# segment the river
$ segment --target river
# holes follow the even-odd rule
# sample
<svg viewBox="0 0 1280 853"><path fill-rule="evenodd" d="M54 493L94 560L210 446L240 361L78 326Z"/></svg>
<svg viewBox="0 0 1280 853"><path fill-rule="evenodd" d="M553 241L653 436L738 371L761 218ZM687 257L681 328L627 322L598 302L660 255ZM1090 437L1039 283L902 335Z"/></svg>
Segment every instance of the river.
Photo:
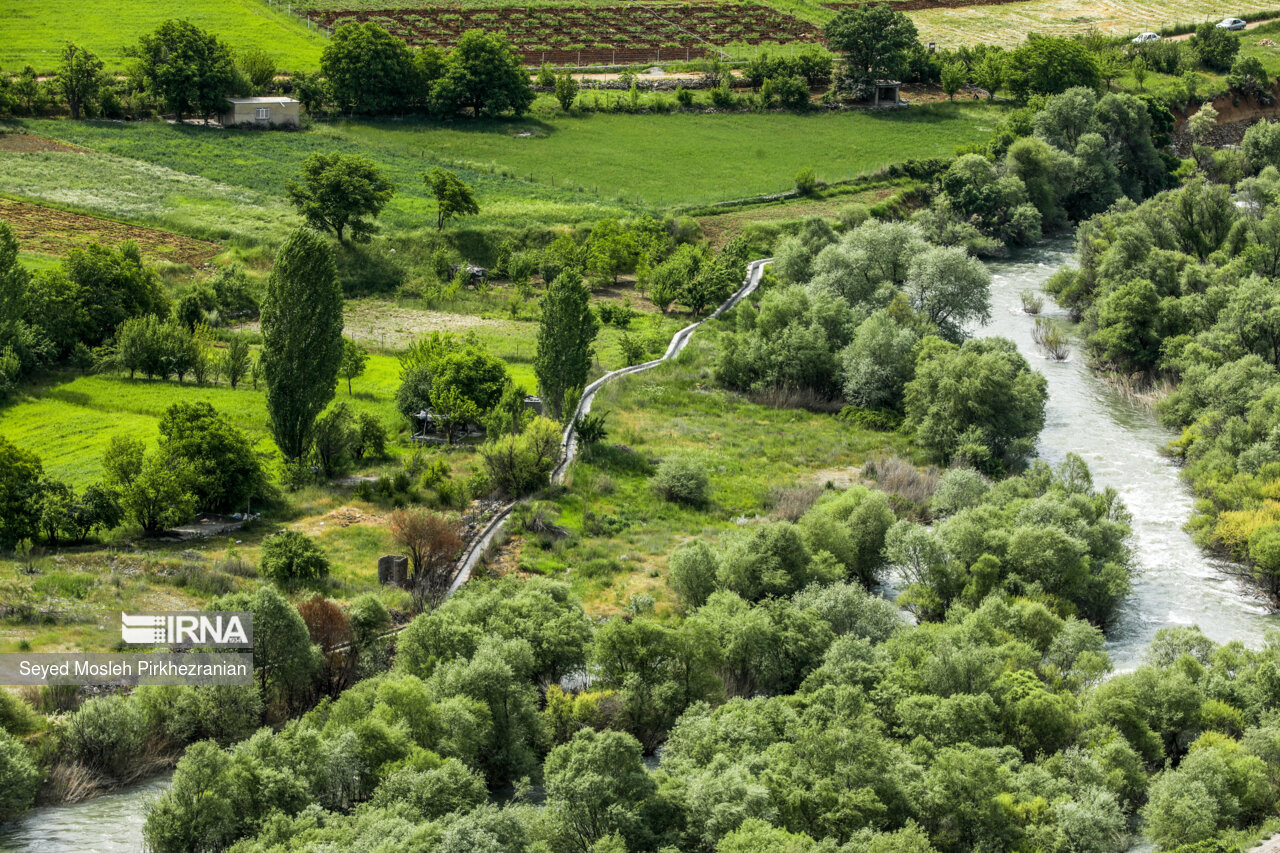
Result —
<svg viewBox="0 0 1280 853"><path fill-rule="evenodd" d="M1049 394L1045 427L1037 443L1040 457L1056 465L1069 453L1076 453L1088 463L1096 487L1115 487L1133 517L1133 545L1137 572L1133 586L1110 633L1108 649L1118 670L1132 669L1158 629L1178 625L1199 625L1210 638L1221 643L1237 639L1251 645L1260 644L1268 628L1280 626L1280 621L1227 566L1201 552L1183 527L1192 514L1193 498L1176 465L1159 451L1175 435L1159 426L1150 410L1125 398L1092 374L1075 340L1069 360L1057 363L1042 357L1031 339L1035 319L1021 310L1021 290L1038 288L1056 269L1072 262L1072 243L1064 240L1051 242L1019 254L1011 260L992 263L992 320L979 334L1010 338L1048 381ZM1066 316L1049 309L1053 302L1046 298L1046 316Z"/></svg>
<svg viewBox="0 0 1280 853"><path fill-rule="evenodd" d="M1054 464L1073 452L1087 461L1097 487L1115 487L1133 516L1133 543L1138 571L1131 594L1123 605L1107 648L1119 670L1135 668L1155 632L1164 626L1197 624L1216 642L1240 640L1252 646L1260 643L1267 628L1280 626L1280 616L1272 615L1245 585L1224 571L1224 566L1203 553L1182 528L1192 513L1193 500L1175 465L1158 452L1173 436L1158 425L1148 409L1130 402L1092 375L1076 345L1069 361L1053 362L1042 357L1031 340L1034 318L1022 312L1020 293L1038 287L1058 268L1071 262L1071 242L1053 241L988 266L992 272L992 321L977 333L1010 338L1049 382L1046 424L1038 443L1039 456ZM168 774L114 794L81 803L36 809L11 828L0 830L0 853L133 853L142 849L141 828L147 803L168 785Z"/></svg>

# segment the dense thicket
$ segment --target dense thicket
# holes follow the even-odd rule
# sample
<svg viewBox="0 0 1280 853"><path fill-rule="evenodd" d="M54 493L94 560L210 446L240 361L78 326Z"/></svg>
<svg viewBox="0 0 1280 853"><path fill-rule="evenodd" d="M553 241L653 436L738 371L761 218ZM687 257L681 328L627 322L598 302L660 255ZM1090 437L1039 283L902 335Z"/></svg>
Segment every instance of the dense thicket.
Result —
<svg viewBox="0 0 1280 853"><path fill-rule="evenodd" d="M989 272L963 248L931 245L914 224L868 221L838 237L824 221L812 220L796 235L782 240L775 252L779 284L765 288L757 302L737 309L737 331L724 338L716 370L717 379L728 388L756 394L783 392L811 402L843 402L859 409L886 411L892 420L903 414L918 443L946 465L956 461L994 473L1017 469L1030 454L1044 418L1045 382L1007 340L965 341L969 330L989 318Z"/></svg>
<svg viewBox="0 0 1280 853"><path fill-rule="evenodd" d="M1280 704L1280 649L1215 645L1193 628L1160 631L1142 667L1112 677L1100 630L1062 611L1065 601L1037 585L1030 568L976 575L940 620L909 626L889 603L842 579L833 557L797 557L835 528L871 530L848 521L883 497L858 489L826 498L798 526L749 529L709 553L686 547L680 562L710 566L704 599L682 590L683 618L623 615L594 627L563 585L541 580L474 581L439 609L418 617L401 637L397 664L273 733L266 729L227 751L207 742L188 749L173 782L147 818L146 838L157 851L233 848L240 851L366 849L394 838L399 850L472 851L479 838L493 851L835 851L1043 851L1117 853L1127 848L1130 817L1141 811L1153 836L1165 849L1260 820L1275 805L1280 736L1271 712ZM948 521L929 535L962 552L964 523L1030 557L1040 550L998 531L1013 518L1057 516L1044 528L1104 550L1122 531L1113 496L1095 495L1077 459L1056 473L1043 469L996 486L958 475L934 494ZM521 777L542 785L546 800L517 798L499 807L489 792ZM741 559L765 560L747 575L792 580L739 595ZM892 562L911 533L894 529L885 550ZM665 742L660 769L646 769L642 753ZM585 669L595 678L572 689L561 679ZM866 554L878 550L873 533L855 543Z"/></svg>

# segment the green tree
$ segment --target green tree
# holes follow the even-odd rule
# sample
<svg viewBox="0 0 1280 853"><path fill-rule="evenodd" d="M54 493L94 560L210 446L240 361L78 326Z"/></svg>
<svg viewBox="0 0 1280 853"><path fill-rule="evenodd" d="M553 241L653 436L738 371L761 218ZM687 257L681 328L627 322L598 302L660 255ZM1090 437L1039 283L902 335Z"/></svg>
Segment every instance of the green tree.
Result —
<svg viewBox="0 0 1280 853"><path fill-rule="evenodd" d="M460 216L473 216L479 214L480 208L475 199L472 189L453 173L440 168L435 168L424 175L424 179L437 203L437 230L441 231L448 220Z"/></svg>
<svg viewBox="0 0 1280 853"><path fill-rule="evenodd" d="M338 110L368 114L406 113L416 100L423 100L422 83L413 56L405 42L389 33L375 22L367 21L362 23L344 23L335 28L321 55L321 72L326 81L330 98Z"/></svg>
<svg viewBox="0 0 1280 853"><path fill-rule="evenodd" d="M1247 128L1242 143L1242 150L1252 171L1259 172L1268 166L1280 166L1280 124L1269 122L1259 122Z"/></svg>
<svg viewBox="0 0 1280 853"><path fill-rule="evenodd" d="M1226 73L1231 68L1240 47L1241 40L1231 32L1218 27L1209 20L1198 25L1189 41L1193 53L1203 67L1211 71Z"/></svg>
<svg viewBox="0 0 1280 853"><path fill-rule="evenodd" d="M905 289L913 309L935 326L943 338L957 343L965 337L967 325L974 323L984 324L991 319L989 291L991 276L983 264L958 247L932 247L917 255L910 264Z"/></svg>
<svg viewBox="0 0 1280 853"><path fill-rule="evenodd" d="M571 111L579 92L579 82L567 71L555 77L554 90L555 96L563 111L567 113Z"/></svg>
<svg viewBox="0 0 1280 853"><path fill-rule="evenodd" d="M567 391L585 387L594 351L593 344L599 328L598 320L590 308L590 292L577 271L565 271L551 283L542 299L541 313L534 367L543 401L552 416L558 419L573 413L563 411Z"/></svg>
<svg viewBox="0 0 1280 853"><path fill-rule="evenodd" d="M333 398L342 354L342 297L337 283L333 251L314 231L299 229L286 242L277 257L268 283L261 321L263 344L261 359L267 384L266 399L272 434L287 460L300 460L310 447L313 422Z"/></svg>
<svg viewBox="0 0 1280 853"><path fill-rule="evenodd" d="M644 802L655 793L656 785L644 767L640 743L631 735L615 731L598 732L589 729L577 731L570 742L554 748L547 757L544 767L548 805L570 849L590 853L597 841L616 832L628 840L632 849L639 849L647 830L640 813Z"/></svg>
<svg viewBox="0 0 1280 853"><path fill-rule="evenodd" d="M263 496L266 488L266 476L248 438L206 402L178 402L170 406L161 418L159 452L189 474L191 488L202 508L219 510L243 509L250 499Z"/></svg>
<svg viewBox="0 0 1280 853"><path fill-rule="evenodd" d="M1006 69L1006 60L1002 53L994 51L988 51L987 55L973 68L974 81L980 88L986 91L990 101L995 95L1004 84Z"/></svg>
<svg viewBox="0 0 1280 853"><path fill-rule="evenodd" d="M395 192L394 184L372 160L361 155L334 153L327 154L316 152L304 160L299 180L286 181L286 194L313 229L334 233L341 244L349 233L352 243L368 242L377 228L371 220L377 217Z"/></svg>
<svg viewBox="0 0 1280 853"><path fill-rule="evenodd" d="M223 371L228 381L229 386L234 390L251 369L251 354L249 342L245 335L237 334L230 337L223 362Z"/></svg>
<svg viewBox="0 0 1280 853"><path fill-rule="evenodd" d="M218 849L228 847L241 835L243 815L250 812L247 789L240 788L241 777L232 772L233 758L213 741L201 741L187 749L177 764L173 784L156 802L147 814L143 834L149 848L167 853L205 848Z"/></svg>
<svg viewBox="0 0 1280 853"><path fill-rule="evenodd" d="M275 61L270 54L260 48L251 48L237 52L236 61L237 66L249 81L253 88L255 94L263 94L274 81L277 70Z"/></svg>
<svg viewBox="0 0 1280 853"><path fill-rule="evenodd" d="M968 340L960 348L936 339L922 343L914 378L906 387L905 407L907 428L913 430L917 441L945 465L962 456L980 470L1000 474L1030 455L1045 418L1046 379L1030 367L1010 340L998 339Z"/></svg>
<svg viewBox="0 0 1280 853"><path fill-rule="evenodd" d="M261 561L261 568L264 575L281 585L297 582L309 582L323 579L329 575L330 562L320 546L314 539L298 531L285 529L268 537L263 541Z"/></svg>
<svg viewBox="0 0 1280 853"><path fill-rule="evenodd" d="M26 810L31 804L41 780L41 775L24 744L7 731L0 729L0 825L15 818Z"/></svg>
<svg viewBox="0 0 1280 853"><path fill-rule="evenodd" d="M145 458L135 475L122 485L120 501L123 509L147 534L156 534L168 527L188 520L196 511L198 502L189 485L192 479L190 472L159 453L153 453Z"/></svg>
<svg viewBox="0 0 1280 853"><path fill-rule="evenodd" d="M348 385L349 397L353 396L352 387L352 380L364 374L369 356L367 351L352 340L344 338L342 345L342 355L339 370L339 375L346 380Z"/></svg>
<svg viewBox="0 0 1280 853"><path fill-rule="evenodd" d="M1144 279L1135 279L1115 289L1097 303L1096 328L1086 341L1089 350L1098 363L1126 373L1152 371L1159 360L1161 339L1159 331L1159 297L1152 282Z"/></svg>
<svg viewBox="0 0 1280 853"><path fill-rule="evenodd" d="M443 74L433 90L433 101L442 112L453 115L469 109L476 118L483 114L494 116L510 111L520 117L535 100L528 74L524 71L522 60L503 34L469 30L463 34L445 60Z"/></svg>
<svg viewBox="0 0 1280 853"><path fill-rule="evenodd" d="M0 547L11 548L20 540L34 536L38 529L40 506L38 498L43 470L39 457L18 447L0 434Z"/></svg>
<svg viewBox="0 0 1280 853"><path fill-rule="evenodd" d="M1144 58L1140 56L1134 59L1130 67L1130 71L1139 90L1145 89L1145 81L1149 72L1149 68Z"/></svg>
<svg viewBox="0 0 1280 853"><path fill-rule="evenodd" d="M865 85L883 79L900 79L905 71L910 50L918 44L916 26L906 14L895 10L888 4L879 3L868 6L848 7L837 14L824 29L828 44L845 55L848 72L854 83Z"/></svg>
<svg viewBox="0 0 1280 853"><path fill-rule="evenodd" d="M181 122L186 115L195 114L206 116L222 110L235 82L236 76L230 51L217 37L202 30L187 20L168 20L154 32L141 37L138 45L130 50L130 55L137 59L136 68L144 87L162 101L166 108Z"/></svg>
<svg viewBox="0 0 1280 853"><path fill-rule="evenodd" d="M1057 94L1073 87L1097 88L1101 81L1097 56L1080 42L1070 38L1053 36L1034 36L1011 53L1006 73L1006 85L1021 101L1034 94Z"/></svg>
<svg viewBox="0 0 1280 853"><path fill-rule="evenodd" d="M968 71L961 62L952 62L944 65L941 72L941 86L951 101L955 96L964 86Z"/></svg>
<svg viewBox="0 0 1280 853"><path fill-rule="evenodd" d="M309 697L312 677L318 666L318 656L312 645L306 624L296 609L271 585L262 585L253 594L237 593L215 599L206 609L214 611L250 611L253 617L253 661L260 692L267 699L291 708Z"/></svg>
<svg viewBox="0 0 1280 853"><path fill-rule="evenodd" d="M80 119L83 110L94 105L102 88L106 81L103 71L104 63L92 53L68 41L63 49L55 83L58 90L66 101L73 121Z"/></svg>

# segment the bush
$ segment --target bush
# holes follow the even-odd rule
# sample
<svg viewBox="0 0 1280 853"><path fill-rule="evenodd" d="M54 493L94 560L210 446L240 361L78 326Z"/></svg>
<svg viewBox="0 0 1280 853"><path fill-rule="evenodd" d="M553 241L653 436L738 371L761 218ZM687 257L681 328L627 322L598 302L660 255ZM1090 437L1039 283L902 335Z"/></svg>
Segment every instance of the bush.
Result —
<svg viewBox="0 0 1280 853"><path fill-rule="evenodd" d="M82 764L92 771L121 778L128 774L140 756L147 736L144 717L135 703L121 696L108 696L89 700L68 718L62 737L62 746L69 758Z"/></svg>
<svg viewBox="0 0 1280 853"><path fill-rule="evenodd" d="M716 588L716 578L718 570L717 560L708 546L703 541L694 541L683 546L673 552L669 560L668 584L676 593L685 611L691 611L703 605Z"/></svg>
<svg viewBox="0 0 1280 853"><path fill-rule="evenodd" d="M27 750L19 740L4 731L0 731L0 825L18 816L30 806L41 779L41 775Z"/></svg>
<svg viewBox="0 0 1280 853"><path fill-rule="evenodd" d="M267 538L264 542L261 563L261 572L279 584L301 581L305 582L326 578L329 572L329 561L315 540L297 531L284 530Z"/></svg>
<svg viewBox="0 0 1280 853"><path fill-rule="evenodd" d="M38 720L32 708L22 699L16 695L6 690L0 689L0 730L15 735L23 735L34 731L38 725Z"/></svg>
<svg viewBox="0 0 1280 853"><path fill-rule="evenodd" d="M696 507L704 506L708 502L710 485L708 476L704 466L696 460L687 456L671 456L663 460L658 467L653 480L654 488L661 497L669 501Z"/></svg>
<svg viewBox="0 0 1280 853"><path fill-rule="evenodd" d="M547 418L537 417L519 436L503 435L481 445L480 452L490 484L508 496L517 497L532 493L547 485L548 478L559 456L561 436L559 425Z"/></svg>
<svg viewBox="0 0 1280 853"><path fill-rule="evenodd" d="M810 196L816 193L818 187L818 183L815 172L812 168L805 168L799 171L795 178L795 188L797 193L802 196Z"/></svg>

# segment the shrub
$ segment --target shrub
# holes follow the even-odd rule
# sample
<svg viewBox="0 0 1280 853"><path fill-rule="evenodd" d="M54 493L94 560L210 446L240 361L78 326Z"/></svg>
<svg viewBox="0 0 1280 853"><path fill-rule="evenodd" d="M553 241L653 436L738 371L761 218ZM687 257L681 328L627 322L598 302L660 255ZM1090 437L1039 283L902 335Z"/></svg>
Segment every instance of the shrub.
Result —
<svg viewBox="0 0 1280 853"><path fill-rule="evenodd" d="M329 561L315 540L297 531L284 530L267 538L264 542L261 563L261 572L279 584L301 581L311 581L327 577L329 570Z"/></svg>
<svg viewBox="0 0 1280 853"><path fill-rule="evenodd" d="M0 731L0 825L24 812L32 802L41 777L29 753L20 741L4 731Z"/></svg>
<svg viewBox="0 0 1280 853"><path fill-rule="evenodd" d="M144 717L136 704L122 696L108 696L89 700L70 716L62 733L62 746L69 757L95 772L121 777L129 772L141 754L147 734Z"/></svg>
<svg viewBox="0 0 1280 853"><path fill-rule="evenodd" d="M704 506L709 500L709 479L704 466L700 462L690 457L681 455L668 457L661 462L655 474L653 482L656 492L665 500L696 507Z"/></svg>
<svg viewBox="0 0 1280 853"><path fill-rule="evenodd" d="M797 193L802 196L810 196L817 192L818 183L815 172L812 168L805 168L799 171L795 178L795 188Z"/></svg>
<svg viewBox="0 0 1280 853"><path fill-rule="evenodd" d="M0 730L15 735L25 735L37 729L38 721L32 708L22 699L9 691L0 689Z"/></svg>
<svg viewBox="0 0 1280 853"><path fill-rule="evenodd" d="M514 497L530 494L545 486L559 455L561 436L559 425L547 418L537 417L519 436L503 435L481 445L480 452L490 484L501 492Z"/></svg>
<svg viewBox="0 0 1280 853"><path fill-rule="evenodd" d="M704 542L694 541L683 546L673 552L669 560L668 584L677 595L682 606L688 611L701 607L715 590L718 567L714 554Z"/></svg>

